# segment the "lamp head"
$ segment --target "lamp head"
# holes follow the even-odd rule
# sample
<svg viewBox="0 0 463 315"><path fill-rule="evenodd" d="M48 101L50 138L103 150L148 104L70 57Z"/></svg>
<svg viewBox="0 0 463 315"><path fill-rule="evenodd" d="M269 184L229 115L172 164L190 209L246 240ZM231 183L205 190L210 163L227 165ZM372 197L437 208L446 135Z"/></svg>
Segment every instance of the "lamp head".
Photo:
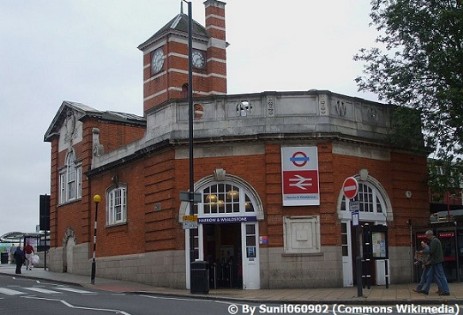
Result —
<svg viewBox="0 0 463 315"><path fill-rule="evenodd" d="M96 203L100 203L101 201L101 196L97 194L95 196L94 194L93 201Z"/></svg>

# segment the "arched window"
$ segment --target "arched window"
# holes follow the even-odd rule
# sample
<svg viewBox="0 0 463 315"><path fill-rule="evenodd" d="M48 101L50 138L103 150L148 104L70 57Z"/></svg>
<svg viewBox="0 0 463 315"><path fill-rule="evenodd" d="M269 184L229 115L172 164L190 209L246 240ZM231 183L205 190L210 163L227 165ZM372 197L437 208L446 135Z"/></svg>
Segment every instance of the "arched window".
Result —
<svg viewBox="0 0 463 315"><path fill-rule="evenodd" d="M357 196L353 200L359 201L359 212L378 213L383 213L383 209L385 209L384 201L377 189L366 183L359 183L359 190ZM347 198L343 197L341 206L341 210L349 210L349 204L346 204L346 199Z"/></svg>
<svg viewBox="0 0 463 315"><path fill-rule="evenodd" d="M188 96L189 88L188 83L186 83L182 85L182 96L183 98L187 98Z"/></svg>
<svg viewBox="0 0 463 315"><path fill-rule="evenodd" d="M118 185L117 187L113 187L107 191L107 200L106 223L108 225L112 225L124 223L127 221L127 190L126 186L122 185Z"/></svg>
<svg viewBox="0 0 463 315"><path fill-rule="evenodd" d="M371 177L369 177L371 181L359 181L359 188L357 196L351 200L353 201L357 201L361 219L367 221L381 221L392 220L392 210L384 191L380 187L375 185ZM341 198L339 212L341 218L347 219L351 219L351 201L342 195Z"/></svg>
<svg viewBox="0 0 463 315"><path fill-rule="evenodd" d="M249 195L242 189L231 183L222 182L218 183L214 183L206 187L202 191L202 203L195 205L195 213L203 215L217 216L228 215L249 215L255 212L253 203Z"/></svg>
<svg viewBox="0 0 463 315"><path fill-rule="evenodd" d="M75 200L81 198L82 188L82 169L81 164L77 160L74 151L70 151L67 155L64 168L61 171L59 176L60 178L59 182L60 188L60 200L59 198L61 204Z"/></svg>

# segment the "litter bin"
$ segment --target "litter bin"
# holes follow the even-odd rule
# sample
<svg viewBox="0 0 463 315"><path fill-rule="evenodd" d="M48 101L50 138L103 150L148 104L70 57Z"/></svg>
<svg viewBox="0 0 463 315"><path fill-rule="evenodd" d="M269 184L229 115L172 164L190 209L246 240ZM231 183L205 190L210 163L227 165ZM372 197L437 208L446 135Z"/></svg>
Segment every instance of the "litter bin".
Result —
<svg viewBox="0 0 463 315"><path fill-rule="evenodd" d="M1 255L1 264L8 264L9 256L8 252L2 252Z"/></svg>
<svg viewBox="0 0 463 315"><path fill-rule="evenodd" d="M190 289L191 293L209 294L209 275L208 262L204 261L195 261L191 263L191 280Z"/></svg>

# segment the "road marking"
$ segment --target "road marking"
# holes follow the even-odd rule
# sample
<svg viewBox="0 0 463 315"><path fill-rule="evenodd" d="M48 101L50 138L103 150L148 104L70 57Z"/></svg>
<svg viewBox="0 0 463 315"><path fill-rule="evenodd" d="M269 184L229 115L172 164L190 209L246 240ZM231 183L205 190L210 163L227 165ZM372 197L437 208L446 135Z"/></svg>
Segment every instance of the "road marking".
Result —
<svg viewBox="0 0 463 315"><path fill-rule="evenodd" d="M11 295L20 295L25 293L16 290L5 288L0 288L0 294Z"/></svg>
<svg viewBox="0 0 463 315"><path fill-rule="evenodd" d="M30 296L24 296L24 298L34 299L41 300L52 301L59 302L70 308L80 309L87 310L100 311L109 312L117 314L127 315L131 315L131 314L121 310L108 309L96 308L77 306L73 305L68 302L64 300L52 299L43 298Z"/></svg>
<svg viewBox="0 0 463 315"><path fill-rule="evenodd" d="M98 294L97 292L93 292L69 287L54 287L53 290L48 289L40 287L21 287L22 290L34 291L35 292L46 294L60 294L64 293L60 291L72 292L73 293L90 295L88 294ZM20 291L3 287L0 287L0 294L8 295L12 296L15 295L29 294L26 292Z"/></svg>
<svg viewBox="0 0 463 315"><path fill-rule="evenodd" d="M97 294L96 292L92 292L78 289L74 288L66 287L57 287L54 289L65 291L77 293L82 294Z"/></svg>
<svg viewBox="0 0 463 315"><path fill-rule="evenodd" d="M62 292L55 291L42 288L34 287L27 287L29 288L24 288L24 289L41 293L48 294L61 294Z"/></svg>

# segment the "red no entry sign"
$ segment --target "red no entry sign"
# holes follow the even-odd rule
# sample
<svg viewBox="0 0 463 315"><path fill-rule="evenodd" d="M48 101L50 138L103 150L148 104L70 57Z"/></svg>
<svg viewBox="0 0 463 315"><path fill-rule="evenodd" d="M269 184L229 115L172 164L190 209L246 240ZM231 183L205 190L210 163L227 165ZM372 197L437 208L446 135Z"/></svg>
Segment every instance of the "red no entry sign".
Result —
<svg viewBox="0 0 463 315"><path fill-rule="evenodd" d="M349 199L352 199L357 195L358 191L358 184L357 180L353 177L349 177L347 178L346 178L343 184L342 189L343 192L345 197Z"/></svg>

